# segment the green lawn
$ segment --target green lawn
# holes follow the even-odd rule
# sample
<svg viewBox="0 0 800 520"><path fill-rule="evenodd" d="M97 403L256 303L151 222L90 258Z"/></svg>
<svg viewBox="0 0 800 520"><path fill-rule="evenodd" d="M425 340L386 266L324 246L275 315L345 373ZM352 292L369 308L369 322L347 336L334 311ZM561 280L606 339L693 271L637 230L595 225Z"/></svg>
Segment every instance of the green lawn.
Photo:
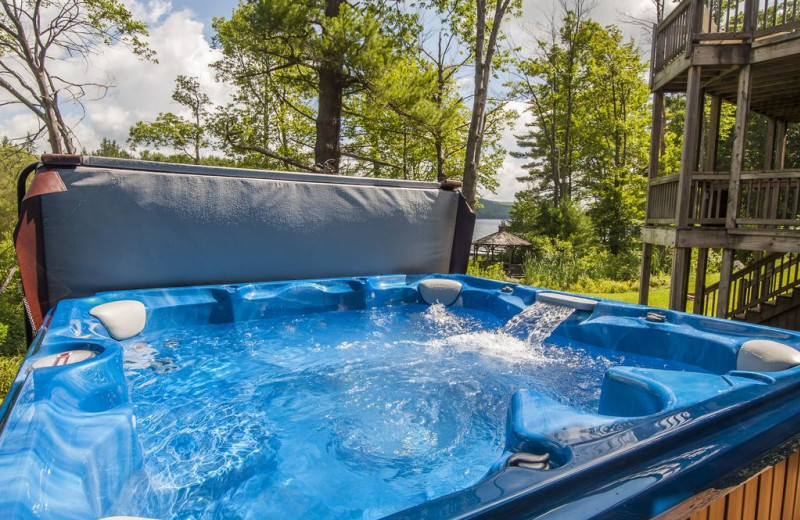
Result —
<svg viewBox="0 0 800 520"><path fill-rule="evenodd" d="M670 287L664 287L662 288L651 288L649 292L649 300L648 305L652 307L668 308ZM631 291L620 293L586 293L587 295L630 303L638 303L638 291ZM706 286L715 283L719 280L719 273L708 273L706 280ZM693 273L690 277L689 283L690 291L694 288L695 279ZM689 301L688 312L692 312L692 303Z"/></svg>
<svg viewBox="0 0 800 520"><path fill-rule="evenodd" d="M663 287L665 288L651 289L649 295L649 306L663 308L668 308L669 292L669 287ZM630 303L638 303L638 291L628 291L630 292L616 293L587 293L588 296L592 296Z"/></svg>

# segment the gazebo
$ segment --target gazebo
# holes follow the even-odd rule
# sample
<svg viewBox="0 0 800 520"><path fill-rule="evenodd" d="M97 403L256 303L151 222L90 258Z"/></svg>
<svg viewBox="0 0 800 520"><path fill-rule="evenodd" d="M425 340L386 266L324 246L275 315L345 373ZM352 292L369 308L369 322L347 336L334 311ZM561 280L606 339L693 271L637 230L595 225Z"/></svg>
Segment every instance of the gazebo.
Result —
<svg viewBox="0 0 800 520"><path fill-rule="evenodd" d="M473 257L477 260L481 248L484 248L489 256L491 261L494 261L494 257L495 249L499 249L502 251L508 251L509 255L508 259L509 269L514 265L514 254L517 249L525 250L531 247L531 243L507 231L507 227L504 223L499 226L498 232L489 235L478 239L473 242Z"/></svg>

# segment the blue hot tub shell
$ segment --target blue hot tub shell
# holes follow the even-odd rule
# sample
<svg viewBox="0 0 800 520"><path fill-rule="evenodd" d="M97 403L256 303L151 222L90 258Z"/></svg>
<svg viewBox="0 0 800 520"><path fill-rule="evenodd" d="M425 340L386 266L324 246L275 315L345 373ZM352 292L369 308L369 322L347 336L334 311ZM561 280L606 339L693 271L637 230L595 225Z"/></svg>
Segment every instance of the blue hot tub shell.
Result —
<svg viewBox="0 0 800 520"><path fill-rule="evenodd" d="M663 322L646 319L650 308L600 300L589 310L577 310L552 334L615 351L645 354L698 367L697 371L662 370L620 366L606 370L597 410L590 412L570 407L533 390L520 389L510 397L504 456L480 482L466 489L394 514L392 518L586 518L653 517L703 491L736 485L765 466L796 450L800 424L800 366L769 373L737 370L737 358L742 344L755 339L779 342L798 349L800 334L659 309ZM253 320L278 313L298 313L422 303L418 284L429 277L459 280L463 287L454 305L481 309L507 320L538 299L545 290L460 275L389 276L107 292L92 297L63 301L47 316L0 411L0 513L9 518L85 519L106 517L124 486L142 469L142 451L137 438L134 410L123 369L123 347L89 311L101 303L135 299L146 306L145 332L180 326ZM37 359L71 350L90 350L97 354L92 359L71 365L32 369ZM517 453L549 453L552 466L548 471L507 465L508 456Z"/></svg>

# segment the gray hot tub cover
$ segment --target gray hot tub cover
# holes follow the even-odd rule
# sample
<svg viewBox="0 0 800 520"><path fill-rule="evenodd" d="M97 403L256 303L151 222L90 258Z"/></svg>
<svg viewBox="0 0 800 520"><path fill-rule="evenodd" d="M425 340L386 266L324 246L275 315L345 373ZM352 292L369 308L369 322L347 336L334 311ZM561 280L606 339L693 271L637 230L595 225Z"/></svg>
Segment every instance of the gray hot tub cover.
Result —
<svg viewBox="0 0 800 520"><path fill-rule="evenodd" d="M465 272L474 218L461 195L436 183L167 164L92 157L58 156L42 159L23 203L15 238L25 294L34 326L38 327L45 312L61 299L87 296L106 290L400 273Z"/></svg>

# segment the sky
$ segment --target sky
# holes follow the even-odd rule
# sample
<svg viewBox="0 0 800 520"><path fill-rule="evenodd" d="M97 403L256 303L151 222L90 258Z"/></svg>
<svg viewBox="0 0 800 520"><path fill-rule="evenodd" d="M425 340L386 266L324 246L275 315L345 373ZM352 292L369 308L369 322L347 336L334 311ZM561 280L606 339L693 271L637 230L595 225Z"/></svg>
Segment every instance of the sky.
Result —
<svg viewBox="0 0 800 520"><path fill-rule="evenodd" d="M92 58L89 64L72 61L58 63L65 74L77 74L103 82L110 80L113 86L103 98L86 101L84 114L72 113L69 117L82 149L95 150L103 137L125 144L129 129L136 121L153 121L159 112L179 112L179 108L171 99L175 77L180 74L198 77L204 89L215 103L224 103L228 97L228 89L215 81L208 66L218 58L218 53L211 45L213 17L228 17L238 4L238 0L122 0L137 18L146 22L149 27L151 48L157 53L158 64L141 60L124 48L113 47ZM522 16L508 25L508 33L514 44L525 48L530 36L555 8L556 0L524 0ZM590 16L602 24L618 23L625 16L649 17L653 8L652 0L597 0ZM525 161L508 156L498 176L500 186L495 194L485 193L480 194L491 200L512 201L516 192L525 187L515 179L523 173L520 166ZM20 109L4 107L0 109L0 136L19 136L36 129L34 118ZM516 149L515 134L519 134L530 119L521 102L512 101L507 105L521 114L513 127L504 132L502 142L507 151ZM644 43L646 38L640 27L622 24L626 34Z"/></svg>

